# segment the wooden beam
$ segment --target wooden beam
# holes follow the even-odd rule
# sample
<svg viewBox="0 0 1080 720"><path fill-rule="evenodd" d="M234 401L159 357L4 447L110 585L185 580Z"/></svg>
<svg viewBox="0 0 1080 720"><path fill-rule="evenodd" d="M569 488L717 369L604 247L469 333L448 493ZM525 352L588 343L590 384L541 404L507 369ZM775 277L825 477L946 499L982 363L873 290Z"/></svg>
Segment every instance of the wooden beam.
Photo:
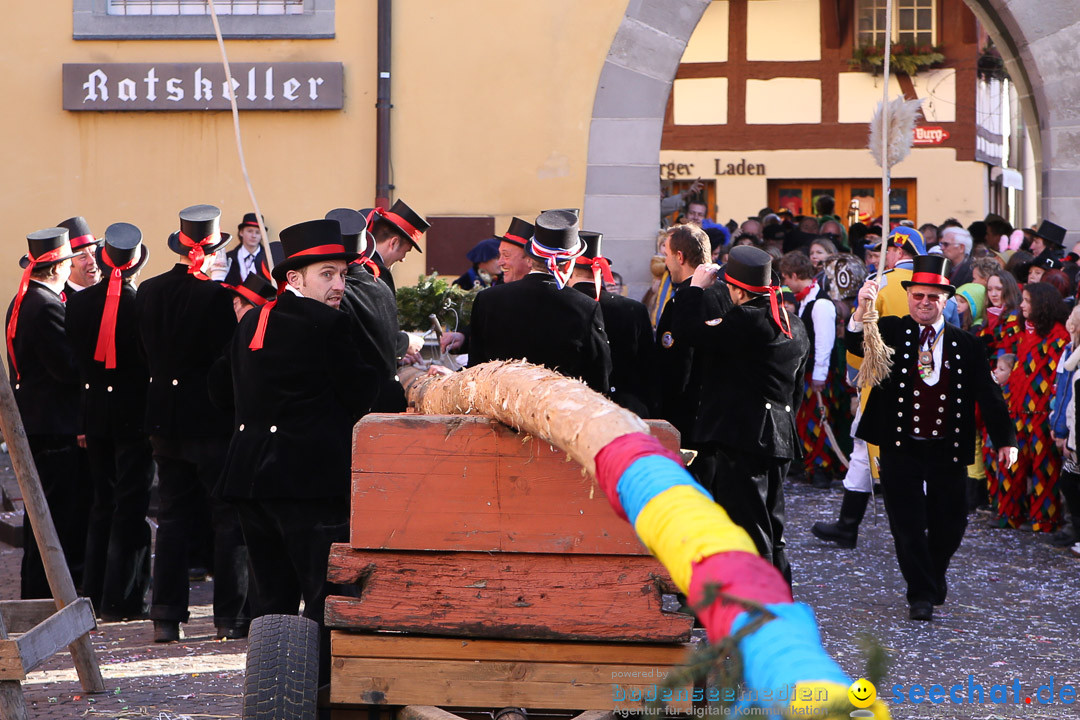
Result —
<svg viewBox="0 0 1080 720"><path fill-rule="evenodd" d="M25 680L26 674L39 666L80 637L84 636L97 626L89 599L81 598L52 615L15 640L0 641L0 679Z"/></svg>
<svg viewBox="0 0 1080 720"><path fill-rule="evenodd" d="M324 619L328 627L358 630L391 630L424 634L542 640L599 640L633 642L686 642L689 638L694 618L686 614L662 612L661 593L675 591L666 573L653 557L622 555L439 553L355 550L336 544L332 549L328 577L334 583L356 583L360 589L359 598L328 597Z"/></svg>
<svg viewBox="0 0 1080 720"><path fill-rule="evenodd" d="M35 541L40 552L45 572L57 609L62 609L78 600L75 589L31 452L22 420L10 383L0 382L0 431L8 445L9 455L22 494L26 512L31 524ZM82 689L86 692L105 692L105 685L88 634L73 640L69 647Z"/></svg>
<svg viewBox="0 0 1080 720"><path fill-rule="evenodd" d="M42 622L56 612L56 603L50 599L31 599L29 600L16 600L0 601L0 614L10 634L20 634L28 631Z"/></svg>
<svg viewBox="0 0 1080 720"><path fill-rule="evenodd" d="M820 7L822 38L824 46L828 49L833 50L839 49L843 40L843 36L841 30L839 8L839 0L820 0Z"/></svg>
<svg viewBox="0 0 1080 720"><path fill-rule="evenodd" d="M0 720L29 720L21 685L18 680L0 680ZM7 643L8 634L3 615L0 615L0 643ZM0 659L0 668L4 663Z"/></svg>
<svg viewBox="0 0 1080 720"><path fill-rule="evenodd" d="M434 706L418 705L409 705L400 709L397 714L397 720L461 720L463 719L459 716Z"/></svg>
<svg viewBox="0 0 1080 720"><path fill-rule="evenodd" d="M402 659L516 661L634 665L664 667L683 664L693 648L688 644L675 644L526 641L461 638L420 637L397 634L367 634L333 631L331 635L331 653L333 657L358 657Z"/></svg>

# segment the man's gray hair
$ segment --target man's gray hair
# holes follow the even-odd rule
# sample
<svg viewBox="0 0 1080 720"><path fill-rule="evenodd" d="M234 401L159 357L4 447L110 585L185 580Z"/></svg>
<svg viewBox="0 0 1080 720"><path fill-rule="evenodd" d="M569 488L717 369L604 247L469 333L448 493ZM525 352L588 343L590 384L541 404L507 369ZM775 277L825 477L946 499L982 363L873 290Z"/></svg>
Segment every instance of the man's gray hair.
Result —
<svg viewBox="0 0 1080 720"><path fill-rule="evenodd" d="M971 254L973 242L972 236L966 229L955 227L947 227L942 234L942 240L950 239L963 245L965 258Z"/></svg>

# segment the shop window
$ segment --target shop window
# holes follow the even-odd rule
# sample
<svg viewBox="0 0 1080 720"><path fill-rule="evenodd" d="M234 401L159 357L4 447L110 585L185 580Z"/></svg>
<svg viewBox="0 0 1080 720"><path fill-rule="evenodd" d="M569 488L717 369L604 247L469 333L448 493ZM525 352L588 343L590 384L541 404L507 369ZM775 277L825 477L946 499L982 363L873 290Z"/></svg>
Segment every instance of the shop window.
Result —
<svg viewBox="0 0 1080 720"><path fill-rule="evenodd" d="M150 39L213 38L214 34L208 0L73 0L73 38L78 39ZM334 38L334 0L217 0L215 4L223 36L233 38Z"/></svg>
<svg viewBox="0 0 1080 720"><path fill-rule="evenodd" d="M936 0L894 0L892 23L892 42L901 45L934 45L936 38ZM856 0L856 38L858 46L884 46L887 0Z"/></svg>
<svg viewBox="0 0 1080 720"><path fill-rule="evenodd" d="M857 221L867 223L872 220L879 220L881 213L881 182L875 179L834 179L830 180L769 180L769 206L775 209L788 209L794 215L816 215L816 202L823 195L830 195L834 201L834 214L839 216L846 226ZM916 181L912 179L894 179L892 183L890 209L890 218L893 222L906 219L917 221L916 192Z"/></svg>

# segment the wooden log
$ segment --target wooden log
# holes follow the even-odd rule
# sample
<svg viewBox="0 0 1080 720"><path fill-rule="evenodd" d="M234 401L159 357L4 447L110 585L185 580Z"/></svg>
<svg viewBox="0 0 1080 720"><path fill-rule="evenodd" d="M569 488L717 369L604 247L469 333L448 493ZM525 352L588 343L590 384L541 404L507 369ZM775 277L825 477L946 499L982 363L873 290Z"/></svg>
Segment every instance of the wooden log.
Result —
<svg viewBox="0 0 1080 720"><path fill-rule="evenodd" d="M635 665L660 668L682 664L693 646L686 644L576 642L526 641L487 639L421 637L398 634L370 634L336 631L331 631L331 653L333 657L356 657L400 659L515 661Z"/></svg>
<svg viewBox="0 0 1080 720"><path fill-rule="evenodd" d="M7 444L12 464L22 495L26 512L31 523L35 541L40 551L47 580L57 608L62 609L76 601L77 595L56 531L32 455L18 408L10 383L0 380L0 429ZM83 635L72 642L69 648L82 689L86 692L105 692L105 684L88 635Z"/></svg>
<svg viewBox="0 0 1080 720"><path fill-rule="evenodd" d="M585 475L580 465L546 443L517 432L489 418L464 416L368 415L356 425L354 436L353 487L350 544L358 549L443 550L648 555L631 527L616 516L594 479ZM669 448L678 450L678 433L666 422L650 421L650 429Z"/></svg>
<svg viewBox="0 0 1080 720"><path fill-rule="evenodd" d="M644 704L640 699L656 693L662 678L628 678L627 674L640 671L619 666L516 662L399 660L356 658L333 658L331 668L331 702L344 704L518 707L579 710L585 708L639 709ZM680 700L672 703L673 709L690 710L691 687L678 688ZM629 700L636 695L638 702Z"/></svg>
<svg viewBox="0 0 1080 720"><path fill-rule="evenodd" d="M424 705L409 705L400 709L397 714L397 720L462 720L461 716L456 715L437 707Z"/></svg>
<svg viewBox="0 0 1080 720"><path fill-rule="evenodd" d="M0 680L0 720L28 720L27 710L20 681L14 680ZM8 634L3 615L0 615L0 642L7 642ZM0 668L4 663L0 661Z"/></svg>
<svg viewBox="0 0 1080 720"><path fill-rule="evenodd" d="M339 544L332 548L328 577L333 583L358 583L360 598L330 597L326 603L325 620L329 627L363 630L393 630L439 635L539 639L680 642L688 640L694 619L688 615L661 612L661 593L675 591L660 565L652 557L534 554L438 553L354 550Z"/></svg>
<svg viewBox="0 0 1080 720"><path fill-rule="evenodd" d="M15 640L0 641L0 680L25 680L26 674L38 667L77 638L84 636L96 627L96 623L91 603L85 597L53 614Z"/></svg>
<svg viewBox="0 0 1080 720"><path fill-rule="evenodd" d="M29 600L14 600L0 601L0 614L10 634L18 634L26 632L42 622L56 612L56 603L50 599L31 599Z"/></svg>

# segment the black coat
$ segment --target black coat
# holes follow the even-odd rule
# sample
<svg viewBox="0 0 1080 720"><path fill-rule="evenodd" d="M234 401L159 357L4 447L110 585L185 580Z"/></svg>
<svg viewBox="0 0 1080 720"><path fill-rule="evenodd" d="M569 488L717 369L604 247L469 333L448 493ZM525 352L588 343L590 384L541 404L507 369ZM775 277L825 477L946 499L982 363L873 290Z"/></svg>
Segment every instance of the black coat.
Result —
<svg viewBox="0 0 1080 720"><path fill-rule="evenodd" d="M651 404L654 360L655 353L652 327L648 310L641 302L611 293L601 287L599 302L605 330L608 336L612 367L610 378L611 387L610 396L617 403L643 417L653 417L655 413ZM591 299L595 299L595 284L591 281L577 283L573 287Z"/></svg>
<svg viewBox="0 0 1080 720"><path fill-rule="evenodd" d="M75 357L65 333L65 306L59 295L41 283L31 281L22 302L13 344L15 359L20 376L16 379L10 354L8 358L9 376L27 435L76 435L80 433L79 388ZM10 323L14 300L6 314L6 325Z"/></svg>
<svg viewBox="0 0 1080 720"><path fill-rule="evenodd" d="M570 287L558 288L555 278L545 273L531 273L519 281L486 289L476 295L470 321L469 365L473 366L492 360L526 359L570 377L581 378L594 390L606 394L610 392L611 357L599 303Z"/></svg>
<svg viewBox="0 0 1080 720"><path fill-rule="evenodd" d="M945 389L950 395L946 406L955 409L951 422L945 422L943 442L927 441L927 446L944 453L943 459L967 465L974 461L975 445L975 405L979 406L983 422L995 447L1016 447L1014 427L1000 389L992 378L983 346L969 333L946 323L942 340L942 361L949 364L951 381ZM889 377L871 391L856 433L859 438L881 447L883 452L900 445L911 429L912 402L909 397L918 372L917 368L920 327L910 316L879 318L878 325L883 341L895 350L893 366ZM844 343L848 351L859 357L863 356L863 333L847 331Z"/></svg>
<svg viewBox="0 0 1080 720"><path fill-rule="evenodd" d="M136 308L141 345L146 356L150 375L146 413L147 433L196 438L229 435L232 425L232 417L209 403L206 375L235 331L236 321L231 292L215 282L200 280L188 274L186 264L177 264L171 270L141 283L137 295Z"/></svg>
<svg viewBox="0 0 1080 720"><path fill-rule="evenodd" d="M228 271L222 282L231 285L240 285L243 281L240 275L240 266L241 262L238 257L238 253L241 245L225 253L230 262ZM264 248L260 245L255 255L255 271L270 283L272 281L267 271L267 267Z"/></svg>
<svg viewBox="0 0 1080 720"><path fill-rule="evenodd" d="M108 287L107 279L67 299L66 330L77 362L82 389L83 426L87 435L107 437L130 437L139 433L144 425L149 374L147 364L140 347L136 313L136 289L128 280L122 284L116 320L116 368L108 369L94 358Z"/></svg>
<svg viewBox="0 0 1080 720"><path fill-rule="evenodd" d="M382 257L376 250L372 250L369 256L379 270L379 280L383 281L388 286L392 293L396 293L396 289L394 279L391 272L384 264ZM370 273L372 271L365 265L365 266Z"/></svg>
<svg viewBox="0 0 1080 720"><path fill-rule="evenodd" d="M809 342L801 321L793 314L789 316L793 338L785 336L772 320L769 299L762 296L732 308L720 318L709 317L705 291L690 286L680 293L677 305L679 310L674 319L674 332L695 347L695 363L708 370L701 375L699 401L690 442L697 445L717 445L740 452L783 460L800 458L801 448L794 420L803 392L803 377L809 353Z"/></svg>
<svg viewBox="0 0 1080 720"><path fill-rule="evenodd" d="M339 498L347 504L350 489L352 431L354 423L369 410L376 394L376 370L366 362L353 330L354 322L348 315L323 303L285 291L270 312L262 349L254 352L248 347L258 325L259 311L248 311L211 375L211 390L214 401L224 406L235 404L235 424L220 488L223 498Z"/></svg>
<svg viewBox="0 0 1080 720"><path fill-rule="evenodd" d="M402 334L399 327L395 297L387 285L374 278L363 265L350 265L340 309L354 320L354 329L364 351L364 361L377 372L378 394L372 409L377 412L403 412L407 405L403 388L397 378L397 359L401 353L400 342Z"/></svg>
<svg viewBox="0 0 1080 720"><path fill-rule="evenodd" d="M700 361L695 364L695 350L690 341L674 328L676 315L683 309L678 300L682 291L690 286L690 277L674 286L675 292L665 305L657 322L655 346L656 369L652 383L653 403L659 417L666 420L676 427L682 436L688 440L694 435L693 428L701 392L702 376L710 370ZM721 317L734 307L725 285L718 283L704 293L704 314L707 319Z"/></svg>

